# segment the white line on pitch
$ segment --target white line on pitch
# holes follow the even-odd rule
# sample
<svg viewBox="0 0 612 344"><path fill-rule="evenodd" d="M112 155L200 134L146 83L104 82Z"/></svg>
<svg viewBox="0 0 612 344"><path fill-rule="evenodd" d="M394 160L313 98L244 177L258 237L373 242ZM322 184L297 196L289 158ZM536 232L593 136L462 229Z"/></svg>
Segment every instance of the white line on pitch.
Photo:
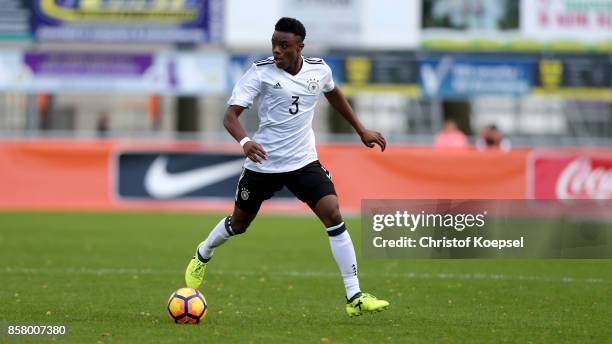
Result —
<svg viewBox="0 0 612 344"><path fill-rule="evenodd" d="M495 280L508 281L526 281L562 283L612 284L612 281L600 278L585 277L551 276L534 276L478 273L434 273L407 272L403 273L361 273L361 277L400 278L427 279L458 280L476 280L491 281ZM132 275L145 274L178 275L183 275L181 270L159 269L110 268L37 268L15 267L1 267L0 273L9 274L11 273L20 274L55 273L64 274L90 274L94 275L117 274L128 274ZM334 272L300 271L215 271L210 274L233 276L266 276L289 277L329 277L338 278L340 273Z"/></svg>

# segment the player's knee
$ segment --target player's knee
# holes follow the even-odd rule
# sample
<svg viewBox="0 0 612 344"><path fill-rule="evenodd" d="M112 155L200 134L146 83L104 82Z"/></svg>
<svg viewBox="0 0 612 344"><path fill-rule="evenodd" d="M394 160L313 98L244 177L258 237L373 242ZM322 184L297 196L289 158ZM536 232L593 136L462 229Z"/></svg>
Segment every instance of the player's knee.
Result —
<svg viewBox="0 0 612 344"><path fill-rule="evenodd" d="M340 224L343 220L338 206L337 205L329 208L324 218L325 225L328 227L334 226Z"/></svg>

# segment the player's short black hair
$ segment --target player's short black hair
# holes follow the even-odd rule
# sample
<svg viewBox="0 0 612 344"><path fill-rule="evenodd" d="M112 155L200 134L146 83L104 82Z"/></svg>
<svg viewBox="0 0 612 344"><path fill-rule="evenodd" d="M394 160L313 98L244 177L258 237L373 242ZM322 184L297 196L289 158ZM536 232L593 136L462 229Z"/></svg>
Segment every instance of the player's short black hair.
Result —
<svg viewBox="0 0 612 344"><path fill-rule="evenodd" d="M303 24L298 20L294 18L283 17L279 19L275 25L275 30L278 31L292 33L296 35L301 37L302 41L306 38L306 30Z"/></svg>

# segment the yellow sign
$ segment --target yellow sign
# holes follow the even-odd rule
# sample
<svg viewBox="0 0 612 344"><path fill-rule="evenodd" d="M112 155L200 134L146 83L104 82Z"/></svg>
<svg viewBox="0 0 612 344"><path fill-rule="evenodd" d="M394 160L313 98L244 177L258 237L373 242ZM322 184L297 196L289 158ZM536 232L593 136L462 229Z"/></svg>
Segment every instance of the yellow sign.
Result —
<svg viewBox="0 0 612 344"><path fill-rule="evenodd" d="M366 57L356 56L350 56L346 58L346 64L347 80L349 83L362 84L367 83L370 78L372 63L370 59Z"/></svg>
<svg viewBox="0 0 612 344"><path fill-rule="evenodd" d="M47 16L57 20L71 22L110 22L133 23L140 24L143 22L154 22L168 24L179 24L197 19L198 15L198 8L186 8L186 0L153 0L147 1L105 0L82 0L77 3L76 7L67 7L59 5L55 0L40 0L40 6L43 13Z"/></svg>
<svg viewBox="0 0 612 344"><path fill-rule="evenodd" d="M543 87L549 89L554 88L558 88L561 84L563 73L563 66L561 61L556 59L542 59L539 64L539 71L541 83Z"/></svg>

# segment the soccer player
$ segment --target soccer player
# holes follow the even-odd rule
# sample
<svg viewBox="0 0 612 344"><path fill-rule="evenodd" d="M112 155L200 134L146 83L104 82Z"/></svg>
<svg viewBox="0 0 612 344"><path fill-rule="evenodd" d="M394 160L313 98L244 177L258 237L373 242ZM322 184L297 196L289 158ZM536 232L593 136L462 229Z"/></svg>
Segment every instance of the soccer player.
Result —
<svg viewBox="0 0 612 344"><path fill-rule="evenodd" d="M359 121L345 97L334 84L330 67L321 58L308 58L301 55L306 34L303 24L296 19L283 17L276 24L272 39L273 56L255 62L235 86L224 119L224 126L242 147L247 158L237 186L233 214L221 220L198 247L185 272L186 286L197 289L202 283L207 265L215 249L233 236L244 233L258 212L263 201L270 198L285 185L299 199L307 204L319 218L327 229L332 252L343 278L346 291L346 310L349 316L358 316L364 313L376 312L386 309L389 303L361 291L358 278L356 257L352 241L341 216L337 197L330 173L318 162L312 123L317 98L323 93L334 108L352 125L365 145L371 148L378 145L383 152L387 143L380 133L368 130ZM249 108L259 97L259 127L252 140L248 137L238 118L245 108Z"/></svg>

